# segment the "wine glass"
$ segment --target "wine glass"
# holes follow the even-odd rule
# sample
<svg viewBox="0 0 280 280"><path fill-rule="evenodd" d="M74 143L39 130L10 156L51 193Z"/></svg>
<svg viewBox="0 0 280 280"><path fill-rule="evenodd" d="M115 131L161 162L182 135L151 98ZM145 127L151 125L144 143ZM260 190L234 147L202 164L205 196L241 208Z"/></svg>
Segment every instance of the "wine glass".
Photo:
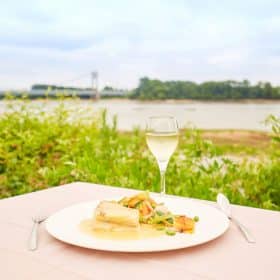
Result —
<svg viewBox="0 0 280 280"><path fill-rule="evenodd" d="M170 116L153 116L148 118L146 125L146 138L147 144L150 150L156 159L159 167L161 178L161 189L160 191L161 195L165 195L165 174L169 160L171 156L174 152L177 146L178 142L178 125L177 121L174 117Z"/></svg>

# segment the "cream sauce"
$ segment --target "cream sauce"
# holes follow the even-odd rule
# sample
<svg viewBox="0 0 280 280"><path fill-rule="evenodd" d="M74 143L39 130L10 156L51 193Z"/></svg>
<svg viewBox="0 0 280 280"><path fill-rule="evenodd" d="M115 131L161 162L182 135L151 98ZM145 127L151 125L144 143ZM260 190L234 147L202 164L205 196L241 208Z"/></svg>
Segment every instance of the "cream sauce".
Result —
<svg viewBox="0 0 280 280"><path fill-rule="evenodd" d="M121 230L121 226L116 230L111 230L93 229L92 225L93 221L92 219L87 219L82 221L79 225L79 229L84 233L91 236L102 239L119 240L135 240L151 238L155 238L166 234L164 230L158 230L152 227L151 225L141 224L139 229L137 230L133 229L129 230L128 231L126 227L125 230Z"/></svg>

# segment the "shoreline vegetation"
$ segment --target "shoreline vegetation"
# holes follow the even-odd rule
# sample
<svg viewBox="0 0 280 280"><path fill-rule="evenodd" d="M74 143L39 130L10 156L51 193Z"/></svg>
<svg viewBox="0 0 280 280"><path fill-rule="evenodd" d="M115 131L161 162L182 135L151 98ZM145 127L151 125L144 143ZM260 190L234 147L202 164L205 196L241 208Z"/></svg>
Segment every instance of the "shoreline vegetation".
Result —
<svg viewBox="0 0 280 280"><path fill-rule="evenodd" d="M29 100L24 100L17 102L10 102L10 110L0 115L0 198L8 197L76 181L84 181L143 190L159 191L159 175L157 164L146 146L144 132L138 129L128 132L122 132L117 129L117 118L109 122L106 111L99 114L90 111L84 108L69 109L62 99L52 112L46 112L39 109L35 111L31 109ZM169 164L166 175L167 185L167 193L182 196L211 200L215 200L217 193L222 192L228 196L232 203L275 210L280 210L280 118L270 116L266 122L272 129L271 133L235 130L208 130L202 131L191 128L181 131L179 145ZM78 114L79 118L72 117Z"/></svg>
<svg viewBox="0 0 280 280"><path fill-rule="evenodd" d="M140 100L197 100L208 101L249 100L280 100L280 86L274 86L269 82L259 82L253 85L249 80L237 81L233 80L217 81L209 81L198 83L191 81L182 81L178 80L164 81L156 79L151 79L147 77L144 77L140 79L137 87L131 90L115 88L108 86L99 91L101 98L124 98ZM18 91L4 92L0 92L0 98L4 98L6 96L14 96L19 97L26 94L31 98L56 98L62 95L71 97L76 96L83 98L93 98L97 96L97 89L76 87L71 86L67 87L48 84L34 84L29 92Z"/></svg>
<svg viewBox="0 0 280 280"><path fill-rule="evenodd" d="M162 100L158 99L148 100L149 99L144 100L138 99L133 99L125 97L120 98L118 97L102 98L101 96L101 100L105 100L117 102L123 102L124 100L128 101L151 104L149 103L153 103L158 104L165 103L176 104L207 103L215 103L244 104L274 104L276 103L280 105L280 99L233 99L215 100L211 100L207 99L205 100L199 99L201 100L195 99L166 99ZM97 100L93 99L91 100L94 102Z"/></svg>
<svg viewBox="0 0 280 280"><path fill-rule="evenodd" d="M243 99L280 99L280 87L273 86L268 82L260 82L253 85L248 80L238 81L231 80L221 81L209 81L201 83L197 83L190 81L162 81L155 79L149 79L148 76L140 79L138 87L132 90L130 96L132 98L143 100L157 99L161 100L168 99L182 99L209 100L225 100L234 99L238 100Z"/></svg>
<svg viewBox="0 0 280 280"><path fill-rule="evenodd" d="M85 99L93 103L100 101L119 102L127 101L136 102L144 104L177 104L199 104L206 103L211 104L211 103L215 104L219 103L230 104L280 104L280 99L225 99L221 100L213 99L212 100L208 99L171 99L173 98L167 99L133 99L126 96L122 97L118 96L101 96L100 99L79 97L75 95L69 95L64 93L62 94L58 94L55 96L36 97L34 98L27 93L23 93L19 95L14 95L9 93L0 97L0 102L3 102L12 100L19 101L17 100L27 99L37 101L45 101L43 102L60 100L62 99L66 101L69 100L73 100L77 99L81 100Z"/></svg>

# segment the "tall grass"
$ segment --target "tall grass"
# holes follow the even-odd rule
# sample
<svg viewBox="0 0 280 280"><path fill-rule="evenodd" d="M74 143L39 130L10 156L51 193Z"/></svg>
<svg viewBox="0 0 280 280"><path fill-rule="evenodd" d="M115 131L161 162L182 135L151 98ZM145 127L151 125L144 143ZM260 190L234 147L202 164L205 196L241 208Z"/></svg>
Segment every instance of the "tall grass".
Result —
<svg viewBox="0 0 280 280"><path fill-rule="evenodd" d="M106 110L99 114L77 109L73 110L65 107L63 102L50 113L42 109L34 109L27 101L16 103L12 100L10 110L0 116L0 194L2 198L25 193L75 181L84 181L154 191L159 191L159 175L156 162L146 147L144 133L137 129L131 132L121 132L117 130L117 122L115 118L112 125L108 124ZM265 159L256 161L245 160L236 162L225 157L217 157L222 151L210 142L202 139L200 132L194 129L189 129L181 132L180 143L178 148L171 160L166 174L167 186L167 193L172 194L214 200L218 192L224 192L233 203L271 209L280 210L280 150L278 141L279 137L279 119L271 117L269 121L273 126L274 137Z"/></svg>

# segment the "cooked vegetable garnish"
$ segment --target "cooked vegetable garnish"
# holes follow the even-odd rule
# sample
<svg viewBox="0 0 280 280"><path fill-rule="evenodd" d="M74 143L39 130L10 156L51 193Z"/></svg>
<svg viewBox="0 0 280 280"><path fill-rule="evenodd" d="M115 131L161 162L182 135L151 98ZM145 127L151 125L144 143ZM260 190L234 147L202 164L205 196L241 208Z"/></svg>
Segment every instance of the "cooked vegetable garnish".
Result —
<svg viewBox="0 0 280 280"><path fill-rule="evenodd" d="M121 205L129 208L138 209L139 213L139 222L143 224L148 224L154 226L158 230L165 230L166 235L174 235L178 232L185 233L190 233L194 231L195 223L200 219L196 215L193 219L183 215L176 215L172 214L165 205L161 203L157 203L150 197L149 192L143 192L131 197L126 197L117 202Z"/></svg>
<svg viewBox="0 0 280 280"><path fill-rule="evenodd" d="M194 216L193 220L196 222L200 221L199 220L199 217L198 216Z"/></svg>
<svg viewBox="0 0 280 280"><path fill-rule="evenodd" d="M172 236L176 234L176 231L171 229L167 228L165 232L167 235L171 235Z"/></svg>

